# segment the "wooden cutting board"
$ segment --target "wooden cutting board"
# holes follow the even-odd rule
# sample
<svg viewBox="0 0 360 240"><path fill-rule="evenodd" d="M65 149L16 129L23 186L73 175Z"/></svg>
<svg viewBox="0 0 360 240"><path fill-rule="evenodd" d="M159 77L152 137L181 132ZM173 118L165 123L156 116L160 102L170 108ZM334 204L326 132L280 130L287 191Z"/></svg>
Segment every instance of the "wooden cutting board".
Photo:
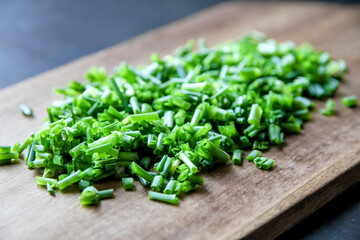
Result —
<svg viewBox="0 0 360 240"><path fill-rule="evenodd" d="M261 31L278 40L293 40L298 44L305 41L309 42L317 48L331 52L336 59L345 59L350 70L337 95L338 114L331 118L314 113L314 119L306 124L301 134L286 137L286 144L281 148L274 148L264 154L277 160L276 168L269 172L257 170L254 164L245 162L241 168L229 164L205 175L205 185L183 199L177 207L147 200L147 191L138 184L134 192L124 192L119 182L106 182L103 187L115 187L115 199L101 201L100 206L85 208L79 205L79 192L73 191L58 193L53 198L42 188L36 186L34 179L36 172L27 170L23 163L0 167L0 239L234 239L238 238L259 239L273 238L291 227L360 179L360 108L350 109L342 108L341 97L351 94L360 95L360 5L338 5L315 3L293 3L249 4L232 2L222 4L187 18L50 71L0 91L0 120L1 124L0 145L11 144L16 140L23 141L31 132L40 129L46 116L46 107L56 98L50 90L56 86L64 86L72 79L80 80L84 72L91 66L105 66L109 71L122 60L135 64L146 64L152 51L164 55L191 38L206 37L211 45L237 37L255 29ZM26 103L34 108L35 118L24 118L18 109L19 103Z"/></svg>

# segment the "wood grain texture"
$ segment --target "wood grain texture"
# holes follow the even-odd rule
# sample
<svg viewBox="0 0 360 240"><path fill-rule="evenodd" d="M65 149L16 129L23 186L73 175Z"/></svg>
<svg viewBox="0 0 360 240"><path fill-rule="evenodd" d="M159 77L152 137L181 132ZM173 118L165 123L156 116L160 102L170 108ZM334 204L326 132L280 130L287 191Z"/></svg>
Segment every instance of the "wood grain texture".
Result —
<svg viewBox="0 0 360 240"><path fill-rule="evenodd" d="M269 172L259 171L253 164L245 162L241 168L229 164L205 175L205 185L181 201L178 207L152 202L147 199L147 191L137 184L135 192L124 192L118 182L105 182L102 187L115 187L115 199L102 201L98 207L84 208L80 206L78 192L70 191L50 197L45 189L37 187L34 181L35 171L28 171L23 164L0 167L0 239L181 239L271 239L285 231L360 179L360 110L342 108L341 97L351 94L360 95L360 9L359 5L335 5L307 3L276 3L258 5L231 2L219 5L190 17L50 71L0 91L0 120L2 127L0 145L21 141L30 133L41 127L46 114L46 107L56 98L50 90L56 86L64 86L71 79L81 79L84 72L91 66L105 66L109 71L122 60L135 64L146 64L151 53L168 54L191 38L206 37L211 45L235 38L254 29L261 31L278 40L293 40L297 43L308 41L317 48L331 52L336 59L345 59L350 70L335 99L338 105L338 112L335 118L314 114L314 119L306 125L301 134L286 137L286 144L281 148L273 148L265 154L277 160L276 168ZM35 119L24 118L18 109L19 103L26 103L34 107ZM323 103L317 105L322 108Z"/></svg>

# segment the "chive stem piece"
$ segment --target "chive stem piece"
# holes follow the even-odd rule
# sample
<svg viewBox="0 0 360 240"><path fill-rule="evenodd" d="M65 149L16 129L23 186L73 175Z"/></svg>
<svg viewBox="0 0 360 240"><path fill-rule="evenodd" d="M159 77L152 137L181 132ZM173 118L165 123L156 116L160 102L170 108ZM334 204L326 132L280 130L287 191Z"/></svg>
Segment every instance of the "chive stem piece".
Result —
<svg viewBox="0 0 360 240"><path fill-rule="evenodd" d="M353 95L351 96L349 96L342 98L342 101L343 105L350 108L351 107L356 107L357 105L357 96Z"/></svg>
<svg viewBox="0 0 360 240"><path fill-rule="evenodd" d="M126 178L122 178L123 189L124 188L126 190L133 190L134 188L134 179L132 177L128 177Z"/></svg>
<svg viewBox="0 0 360 240"><path fill-rule="evenodd" d="M260 123L263 111L259 105L257 104L252 104L250 113L248 119L248 123L249 123L255 126L260 126Z"/></svg>
<svg viewBox="0 0 360 240"><path fill-rule="evenodd" d="M72 184L80 181L81 179L81 171L79 170L75 172L69 175L69 176L58 182L58 186L60 190L62 190Z"/></svg>
<svg viewBox="0 0 360 240"><path fill-rule="evenodd" d="M148 195L150 200L155 200L171 204L176 205L178 205L178 199L176 195L177 194L167 194L161 193L150 191L149 190L149 195Z"/></svg>
<svg viewBox="0 0 360 240"><path fill-rule="evenodd" d="M232 161L235 165L241 165L242 163L242 155L243 151L239 149L237 149L233 152Z"/></svg>
<svg viewBox="0 0 360 240"><path fill-rule="evenodd" d="M136 163L134 162L132 162L131 165L131 169L138 177L142 177L144 179L149 182L152 182L154 178L154 176L153 176L146 171Z"/></svg>

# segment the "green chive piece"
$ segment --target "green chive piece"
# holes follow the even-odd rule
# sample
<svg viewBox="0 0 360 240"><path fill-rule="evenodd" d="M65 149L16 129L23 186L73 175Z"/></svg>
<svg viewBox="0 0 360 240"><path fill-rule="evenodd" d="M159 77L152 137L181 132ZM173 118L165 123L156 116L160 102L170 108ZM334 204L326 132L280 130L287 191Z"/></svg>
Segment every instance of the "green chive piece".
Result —
<svg viewBox="0 0 360 240"><path fill-rule="evenodd" d="M328 99L326 103L326 105L325 109L321 109L320 112L322 114L326 116L331 116L335 114L336 106L336 105L335 101L334 101L330 99Z"/></svg>
<svg viewBox="0 0 360 240"><path fill-rule="evenodd" d="M7 164L13 163L12 162L13 159L16 160L18 159L19 155L18 153L1 153L0 151L0 165Z"/></svg>
<svg viewBox="0 0 360 240"><path fill-rule="evenodd" d="M47 178L43 177L36 176L35 181L37 185L45 186L49 183L52 186L56 186L57 182L56 179Z"/></svg>
<svg viewBox="0 0 360 240"><path fill-rule="evenodd" d="M158 120L160 119L158 113L156 112L152 112L150 113L144 113L140 114L130 115L122 121L125 123L125 124L129 122L134 123L142 121L151 121Z"/></svg>
<svg viewBox="0 0 360 240"><path fill-rule="evenodd" d="M357 105L357 96L353 95L351 96L349 96L342 98L342 101L343 105L350 108L351 107L356 107Z"/></svg>
<svg viewBox="0 0 360 240"><path fill-rule="evenodd" d="M201 113L202 113L200 109L196 109L192 119L190 123L191 126L195 126L198 125L199 122L201 118Z"/></svg>
<svg viewBox="0 0 360 240"><path fill-rule="evenodd" d="M177 194L167 194L161 193L150 191L149 190L149 195L148 195L150 200L155 200L171 204L176 205L178 205L178 199L176 195Z"/></svg>
<svg viewBox="0 0 360 240"><path fill-rule="evenodd" d="M202 147L208 151L212 156L220 162L223 163L225 163L230 160L230 155L228 154L220 148L218 147L210 141L209 141L206 139L205 139L199 144L201 144L201 148Z"/></svg>
<svg viewBox="0 0 360 240"><path fill-rule="evenodd" d="M178 181L174 180L170 180L166 186L164 190L164 193L167 194L171 194L175 193L175 190L178 184Z"/></svg>
<svg viewBox="0 0 360 240"><path fill-rule="evenodd" d="M142 186L146 188L147 187L151 184L143 178L141 177L139 177L140 182Z"/></svg>
<svg viewBox="0 0 360 240"><path fill-rule="evenodd" d="M65 178L58 182L58 186L60 190L62 190L68 186L72 184L80 181L81 179L81 171L79 170L71 174Z"/></svg>
<svg viewBox="0 0 360 240"><path fill-rule="evenodd" d="M55 185L51 185L48 181L46 184L47 190L49 194L54 196L55 195L54 186Z"/></svg>
<svg viewBox="0 0 360 240"><path fill-rule="evenodd" d="M11 152L15 152L19 154L18 151L19 147L20 149L21 144L19 142L15 142L11 148Z"/></svg>
<svg viewBox="0 0 360 240"><path fill-rule="evenodd" d="M250 154L246 157L249 162L255 161L253 160L261 156L262 152L258 150L252 150L254 151L250 152Z"/></svg>
<svg viewBox="0 0 360 240"><path fill-rule="evenodd" d="M17 150L17 153L20 154L28 147L29 144L30 146L33 141L33 137L31 136L27 138L23 144L21 144Z"/></svg>
<svg viewBox="0 0 360 240"><path fill-rule="evenodd" d="M104 190L98 191L99 198L101 199L112 198L113 196L113 191L115 190L111 189L108 189Z"/></svg>
<svg viewBox="0 0 360 240"><path fill-rule="evenodd" d="M99 197L98 191L95 187L91 186L89 186L82 191L80 199L80 203L83 205L91 205L98 204L100 200L100 195Z"/></svg>
<svg viewBox="0 0 360 240"><path fill-rule="evenodd" d="M133 113L135 114L139 114L141 112L140 109L138 101L136 97L134 96L133 95L130 99L130 103L132 108Z"/></svg>
<svg viewBox="0 0 360 240"><path fill-rule="evenodd" d="M188 179L192 184L203 185L204 179L201 177L193 174L191 175L190 175Z"/></svg>
<svg viewBox="0 0 360 240"><path fill-rule="evenodd" d="M251 108L251 110L248 119L248 123L249 123L255 126L259 126L260 124L261 119L263 111L259 105L257 104L253 104Z"/></svg>
<svg viewBox="0 0 360 240"><path fill-rule="evenodd" d="M282 129L286 132L293 133L299 133L301 130L301 124L299 123L281 123L281 125Z"/></svg>
<svg viewBox="0 0 360 240"><path fill-rule="evenodd" d="M272 123L269 127L268 131L270 140L271 143L274 144L279 145L283 143L283 133L281 131L281 127L277 125L273 124Z"/></svg>
<svg viewBox="0 0 360 240"><path fill-rule="evenodd" d="M243 151L239 149L236 149L233 153L232 158L232 162L236 165L241 165L242 163L242 155Z"/></svg>
<svg viewBox="0 0 360 240"><path fill-rule="evenodd" d="M0 146L0 153L10 153L11 151L11 146Z"/></svg>
<svg viewBox="0 0 360 240"><path fill-rule="evenodd" d="M275 162L273 159L269 159L265 157L258 157L254 159L254 162L259 169L268 170L272 168L274 166Z"/></svg>
<svg viewBox="0 0 360 240"><path fill-rule="evenodd" d="M126 190L133 190L134 188L134 179L132 177L128 177L126 178L122 178L123 189L124 188Z"/></svg>
<svg viewBox="0 0 360 240"><path fill-rule="evenodd" d="M154 178L154 176L153 176L146 171L137 164L138 163L132 162L131 165L131 169L138 177L142 177L144 179L149 182L152 182Z"/></svg>
<svg viewBox="0 0 360 240"><path fill-rule="evenodd" d="M128 111L129 108L127 102L123 93L120 89L115 79L116 78L110 78L110 82L116 94L117 94L121 101L125 110Z"/></svg>
<svg viewBox="0 0 360 240"><path fill-rule="evenodd" d="M173 128L174 124L174 112L172 111L166 111L164 114L164 125L170 128Z"/></svg>
<svg viewBox="0 0 360 240"><path fill-rule="evenodd" d="M142 113L146 113L153 112L153 110L152 106L146 103L143 103L141 106L141 111Z"/></svg>
<svg viewBox="0 0 360 240"><path fill-rule="evenodd" d="M174 160L173 158L168 157L165 162L161 172L160 173L162 176L167 177L168 174L171 168L172 164Z"/></svg>
<svg viewBox="0 0 360 240"><path fill-rule="evenodd" d="M154 190L159 192L163 190L165 188L165 184L164 179L161 175L158 175L154 177L150 187Z"/></svg>
<svg viewBox="0 0 360 240"><path fill-rule="evenodd" d="M180 153L179 156L179 157L188 167L192 173L197 173L199 170L198 169L192 162L184 153Z"/></svg>

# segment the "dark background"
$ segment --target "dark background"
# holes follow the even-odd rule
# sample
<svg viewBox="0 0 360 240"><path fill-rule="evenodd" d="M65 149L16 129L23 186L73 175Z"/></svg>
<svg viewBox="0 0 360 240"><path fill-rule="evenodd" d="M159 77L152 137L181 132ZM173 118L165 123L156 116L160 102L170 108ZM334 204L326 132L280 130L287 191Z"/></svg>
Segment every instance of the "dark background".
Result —
<svg viewBox="0 0 360 240"><path fill-rule="evenodd" d="M118 0L92 1L88 0L66 1L53 0L43 1L34 1L24 0L20 1L0 0L0 89L73 60L130 38L147 31L166 24L223 1L219 0L130 0L126 1ZM290 230L278 238L282 240L289 239L360 239L360 183L358 183ZM350 4L358 1L331 1Z"/></svg>

